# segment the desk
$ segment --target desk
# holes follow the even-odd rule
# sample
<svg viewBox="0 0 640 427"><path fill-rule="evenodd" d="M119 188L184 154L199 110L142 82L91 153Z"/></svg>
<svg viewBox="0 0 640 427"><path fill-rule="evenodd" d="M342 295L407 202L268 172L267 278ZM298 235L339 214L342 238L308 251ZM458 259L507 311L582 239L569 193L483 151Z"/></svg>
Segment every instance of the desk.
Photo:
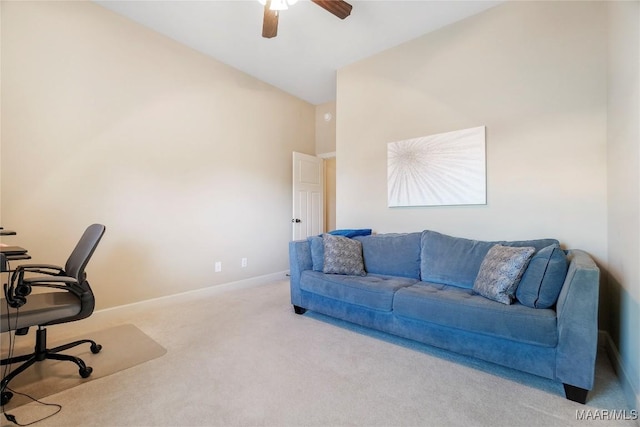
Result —
<svg viewBox="0 0 640 427"><path fill-rule="evenodd" d="M31 259L31 256L27 254L13 255L7 255L0 253L0 272L6 272L10 271L8 267L8 262L11 261L22 260L26 260Z"/></svg>
<svg viewBox="0 0 640 427"><path fill-rule="evenodd" d="M21 249L20 253L16 253L10 252L8 253L0 252L0 272L9 272L9 267L8 263L11 261L24 260L32 259L30 255L28 255L27 251L19 247L0 244L0 246L4 246L6 248L14 248ZM0 236L7 236L16 235L16 231L6 230L0 226Z"/></svg>

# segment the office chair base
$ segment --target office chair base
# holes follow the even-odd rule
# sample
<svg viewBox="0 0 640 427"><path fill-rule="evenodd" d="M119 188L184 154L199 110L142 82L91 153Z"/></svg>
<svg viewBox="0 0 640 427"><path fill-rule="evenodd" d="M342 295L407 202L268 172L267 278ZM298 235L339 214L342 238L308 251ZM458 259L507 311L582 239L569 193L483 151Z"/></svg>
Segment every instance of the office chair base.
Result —
<svg viewBox="0 0 640 427"><path fill-rule="evenodd" d="M46 349L46 328L40 327L36 332L36 344L34 353L4 359L0 361L0 365L7 365L20 362L24 363L15 369L2 379L0 383L0 399L2 405L7 404L14 394L5 390L11 380L35 363L49 359L53 360L68 361L75 363L79 369L79 375L83 378L88 378L91 374L93 369L85 364L83 360L74 356L58 353L84 343L89 343L91 352L96 355L103 347L92 340L80 340L50 349Z"/></svg>

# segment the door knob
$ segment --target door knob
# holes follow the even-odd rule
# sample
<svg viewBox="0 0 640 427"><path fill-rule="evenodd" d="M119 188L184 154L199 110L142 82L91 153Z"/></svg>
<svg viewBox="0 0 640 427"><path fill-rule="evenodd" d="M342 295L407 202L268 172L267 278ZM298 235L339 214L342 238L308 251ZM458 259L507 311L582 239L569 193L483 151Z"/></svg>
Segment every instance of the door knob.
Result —
<svg viewBox="0 0 640 427"><path fill-rule="evenodd" d="M301 223L301 220L297 218L291 220L293 221L291 222L296 223Z"/></svg>

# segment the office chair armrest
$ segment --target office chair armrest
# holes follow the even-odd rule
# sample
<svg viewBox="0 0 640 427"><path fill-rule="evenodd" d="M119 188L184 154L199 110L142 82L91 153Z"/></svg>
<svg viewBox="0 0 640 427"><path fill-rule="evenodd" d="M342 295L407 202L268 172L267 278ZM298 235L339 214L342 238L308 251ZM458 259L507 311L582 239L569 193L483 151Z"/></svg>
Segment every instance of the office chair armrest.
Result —
<svg viewBox="0 0 640 427"><path fill-rule="evenodd" d="M59 266L48 264L24 264L16 267L11 276L10 282L12 287L17 286L24 282L25 277L25 273L46 275L50 277L64 276L65 274L64 270ZM29 294L30 290L28 290Z"/></svg>
<svg viewBox="0 0 640 427"><path fill-rule="evenodd" d="M23 289L22 294L26 296L31 293L31 289L37 287L56 289L68 292L79 298L82 298L84 291L75 278L66 276L51 276L49 277L42 277L24 278L15 289Z"/></svg>
<svg viewBox="0 0 640 427"><path fill-rule="evenodd" d="M33 286L42 285L46 285L47 283L56 284L64 283L67 284L78 284L78 282L75 278L66 276L46 276L42 277L35 277L23 278L22 281L24 283Z"/></svg>
<svg viewBox="0 0 640 427"><path fill-rule="evenodd" d="M53 288L63 290L71 293L78 297L82 297L83 289L78 285L78 280L72 277L60 275L41 276L31 277L24 277L25 270L21 271L12 277L11 285L5 293L14 296L27 297L31 292L33 287L42 287Z"/></svg>
<svg viewBox="0 0 640 427"><path fill-rule="evenodd" d="M13 274L14 276L20 272L20 271L25 272L42 274L53 275L60 275L64 273L64 271L62 267L56 265L46 264L24 264L16 267L16 268Z"/></svg>
<svg viewBox="0 0 640 427"><path fill-rule="evenodd" d="M23 278L20 285L28 287L30 294L30 288L35 287L43 287L63 290L71 293L80 298L83 292L82 288L78 286L78 282L75 278L66 276L46 276L42 277L37 277Z"/></svg>

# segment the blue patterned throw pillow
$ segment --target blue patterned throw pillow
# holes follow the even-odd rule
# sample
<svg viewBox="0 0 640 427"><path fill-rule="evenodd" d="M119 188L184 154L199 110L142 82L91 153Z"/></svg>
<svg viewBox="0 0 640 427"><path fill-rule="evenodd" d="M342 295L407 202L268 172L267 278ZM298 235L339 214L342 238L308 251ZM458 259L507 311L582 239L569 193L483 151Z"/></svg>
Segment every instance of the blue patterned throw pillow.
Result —
<svg viewBox="0 0 640 427"><path fill-rule="evenodd" d="M511 247L499 245L494 245L488 252L483 260L478 274L474 283L473 290L484 297L506 304L511 304L521 277L535 251L534 247Z"/></svg>
<svg viewBox="0 0 640 427"><path fill-rule="evenodd" d="M333 274L354 275L365 276L366 274L364 267L361 242L345 237L328 234L323 234L324 250L324 258L323 273Z"/></svg>

